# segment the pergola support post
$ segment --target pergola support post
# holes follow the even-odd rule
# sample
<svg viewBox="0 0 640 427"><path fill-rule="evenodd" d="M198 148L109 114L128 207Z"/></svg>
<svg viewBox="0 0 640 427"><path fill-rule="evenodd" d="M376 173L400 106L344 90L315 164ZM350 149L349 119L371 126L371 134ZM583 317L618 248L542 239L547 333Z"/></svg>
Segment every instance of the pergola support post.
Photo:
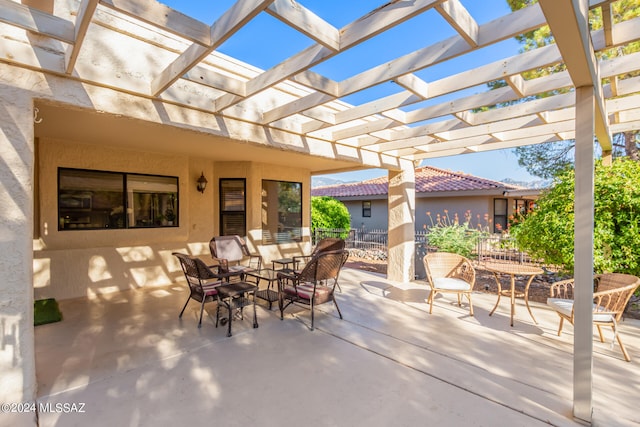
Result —
<svg viewBox="0 0 640 427"><path fill-rule="evenodd" d="M3 84L0 88L0 147L3 165L0 169L0 181L2 185L0 191L0 252L3 258L0 267L0 361L0 403L19 403L34 402L36 390L33 304L33 217L34 195L34 112L32 97L22 90ZM35 425L35 413L9 413L2 414L7 425Z"/></svg>
<svg viewBox="0 0 640 427"><path fill-rule="evenodd" d="M388 219L388 255L387 278L394 281L403 282L409 282L415 279L415 171L413 162L404 161L402 171L389 171L388 175L389 189L388 208L389 212Z"/></svg>
<svg viewBox="0 0 640 427"><path fill-rule="evenodd" d="M573 413L576 418L591 424L592 413L593 326L592 322L593 298L593 255L594 233L594 132L595 108L594 87L576 87L576 128L575 161L575 199L574 274L576 285L574 308L575 323L574 336L574 362L573 377L574 399Z"/></svg>

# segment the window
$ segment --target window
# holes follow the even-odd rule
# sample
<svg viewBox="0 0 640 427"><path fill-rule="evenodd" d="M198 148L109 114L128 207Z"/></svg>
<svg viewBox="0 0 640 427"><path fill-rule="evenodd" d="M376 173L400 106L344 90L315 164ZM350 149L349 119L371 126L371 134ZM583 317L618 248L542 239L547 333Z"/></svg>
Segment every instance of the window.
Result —
<svg viewBox="0 0 640 427"><path fill-rule="evenodd" d="M282 181L262 180L262 240L264 244L295 242L301 241L302 213L302 184L297 182L286 182Z"/></svg>
<svg viewBox="0 0 640 427"><path fill-rule="evenodd" d="M514 213L517 214L522 215L526 215L533 210L534 205L534 201L532 200L520 199L516 199L515 202L515 206Z"/></svg>
<svg viewBox="0 0 640 427"><path fill-rule="evenodd" d="M245 193L246 183L245 179L220 179L219 185L220 209L220 225L221 235L233 235L246 236L246 202Z"/></svg>
<svg viewBox="0 0 640 427"><path fill-rule="evenodd" d="M371 217L371 201L363 201L362 204L362 217Z"/></svg>
<svg viewBox="0 0 640 427"><path fill-rule="evenodd" d="M507 230L507 205L508 207L507 199L494 199L494 233L500 233Z"/></svg>
<svg viewBox="0 0 640 427"><path fill-rule="evenodd" d="M97 229L115 229L178 226L178 177L173 177L59 168L58 173L58 230Z"/></svg>

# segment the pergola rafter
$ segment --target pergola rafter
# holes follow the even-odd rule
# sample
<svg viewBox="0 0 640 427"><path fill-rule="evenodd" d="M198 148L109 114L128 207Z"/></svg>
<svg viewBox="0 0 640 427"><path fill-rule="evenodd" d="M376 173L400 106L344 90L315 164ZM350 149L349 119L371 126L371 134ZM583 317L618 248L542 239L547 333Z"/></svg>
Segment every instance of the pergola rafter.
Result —
<svg viewBox="0 0 640 427"><path fill-rule="evenodd" d="M550 112L569 108L575 99L570 93L577 77L565 71L530 80L523 77L525 71L567 62L564 54L554 45L509 57L434 80L426 79L422 74L431 67L546 25L549 19L538 4L479 25L460 0L421 0L412 2L396 1L385 4L340 29L300 3L283 0L243 0L237 2L211 26L150 0L85 0L80 2L75 23L8 0L0 0L3 11L1 21L63 42L66 46L63 66L59 68L54 57L49 62L23 57L24 66L40 66L48 72L71 74L82 52L85 37L91 37L90 22L112 28L118 13L166 33L172 42L160 47L157 40L150 41L149 49L165 49L178 55L165 66L149 70L148 91L141 90L141 82L122 81L121 89L148 97L159 97L170 102L271 128L412 160L423 150L409 150L413 141L421 148L426 141L441 137L419 122L441 120L445 129L453 122L459 130L451 135L488 135L493 142L495 135L488 131L493 122L506 121L519 129L524 127L517 118L536 113L541 122L550 124ZM430 11L446 21L457 34L337 82L318 73L312 68L406 21ZM312 45L265 71L252 68L240 69L215 52L220 46L260 13L267 13L314 41ZM632 79L618 77L639 70L637 53L602 61L598 68L599 78L608 78L610 83L603 88L599 104L603 118L605 105L623 105L609 102L638 91L638 84ZM640 18L618 23L611 21L611 1L591 1L589 7L602 7L605 27L590 34L594 51L623 45L640 39ZM337 100L389 81L402 88L400 92L357 105L350 105ZM607 116L611 123L601 122L598 128L604 142L609 129L631 129L634 124L624 124L637 107L635 101L625 101L624 114L613 113ZM195 83L211 90L208 99L194 100L193 95L186 98L174 87L177 81ZM508 86L467 96L463 91L502 79ZM103 81L78 74L77 78L118 88L118 81ZM520 101L541 93L558 93L543 99L526 102ZM505 105L492 111L476 112L479 108ZM449 98L424 107L420 105L445 96ZM114 11L106 23L102 11ZM568 133L561 131L549 136L559 138ZM448 141L463 146L466 139ZM514 138L513 147L522 142L523 138ZM11 62L20 63L22 58L16 57ZM274 101L264 103L265 95ZM43 56L34 52L33 58Z"/></svg>

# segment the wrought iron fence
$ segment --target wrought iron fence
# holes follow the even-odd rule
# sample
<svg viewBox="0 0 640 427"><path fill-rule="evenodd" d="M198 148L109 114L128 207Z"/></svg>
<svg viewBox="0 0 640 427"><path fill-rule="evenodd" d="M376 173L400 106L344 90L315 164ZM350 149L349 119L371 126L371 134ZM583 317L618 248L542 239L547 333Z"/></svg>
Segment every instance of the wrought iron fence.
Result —
<svg viewBox="0 0 640 427"><path fill-rule="evenodd" d="M367 252L376 259L386 259L388 246L388 230L380 229L349 229L323 229L314 229L313 244L325 237L340 237L345 239L347 249ZM533 264L539 265L540 263L532 259L526 252L520 251L514 238L495 234L494 235L484 236L479 238L473 258L477 259L480 263L488 261L496 261ZM415 237L415 273L417 279L423 279L426 275L422 260L427 253L438 249L429 245L428 230L416 230Z"/></svg>
<svg viewBox="0 0 640 427"><path fill-rule="evenodd" d="M527 263L537 263L527 253L520 250L514 238L498 234L479 237L474 256L480 261L496 260L508 262ZM313 244L325 237L340 237L345 239L347 248L352 249L375 250L387 250L388 242L388 230L380 229L338 229L316 228L313 235ZM431 250L437 250L429 246L428 237L428 231L418 229L415 234L416 250L422 256Z"/></svg>
<svg viewBox="0 0 640 427"><path fill-rule="evenodd" d="M500 234L494 234L487 236L483 236L478 239L476 251L478 261L498 261L519 263L538 264L525 252L520 250L514 238Z"/></svg>
<svg viewBox="0 0 640 427"><path fill-rule="evenodd" d="M313 236L313 244L315 244L321 239L327 237L340 237L345 239L347 249L379 250L386 251L388 244L388 231L381 229L373 229L369 230L363 229L352 229L348 230L342 229L337 229L315 228Z"/></svg>

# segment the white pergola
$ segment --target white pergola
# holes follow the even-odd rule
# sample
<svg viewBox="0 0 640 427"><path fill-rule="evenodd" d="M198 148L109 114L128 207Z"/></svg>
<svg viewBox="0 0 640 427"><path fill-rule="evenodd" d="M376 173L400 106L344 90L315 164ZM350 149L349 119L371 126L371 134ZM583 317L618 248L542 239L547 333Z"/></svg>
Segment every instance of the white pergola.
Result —
<svg viewBox="0 0 640 427"><path fill-rule="evenodd" d="M464 5L471 0L393 0L339 29L305 6L305 0L239 0L212 24L201 22L152 0L22 1L0 0L0 63L72 80L88 87L105 88L163 105L167 117L154 118L158 123L185 124L190 113L210 122L209 133L248 143L259 154L264 147L311 156L334 161L334 167L323 166L322 172L378 167L407 172L422 159L509 148L570 139L576 139L576 280L590 283L593 267L593 138L596 134L605 157L612 153L612 134L640 129L640 77L628 77L640 69L640 52L596 61L596 53L640 40L640 18L615 23L611 13L614 1L584 0L542 0L537 4L482 24L477 22ZM312 69L358 46L364 47L377 36L419 16L448 23L456 34L337 82ZM265 71L220 53L217 49L261 14L267 14L310 39L310 46ZM574 370L574 416L590 422L592 353L591 292L587 286L577 295ZM475 67L453 66L458 72L431 81L426 76L429 69L547 25L557 43ZM390 82L396 86L394 93L355 106L344 102L344 98ZM565 64L566 70L532 79L523 78L525 72L558 64ZM601 8L604 24L601 30L589 31L588 9ZM503 79L508 85L495 90L486 89L486 83ZM521 100L510 105L480 112L480 108ZM465 89L484 87L470 96ZM558 93L535 100L535 94ZM189 112L176 120L176 110ZM100 49L117 44L119 49Z"/></svg>

